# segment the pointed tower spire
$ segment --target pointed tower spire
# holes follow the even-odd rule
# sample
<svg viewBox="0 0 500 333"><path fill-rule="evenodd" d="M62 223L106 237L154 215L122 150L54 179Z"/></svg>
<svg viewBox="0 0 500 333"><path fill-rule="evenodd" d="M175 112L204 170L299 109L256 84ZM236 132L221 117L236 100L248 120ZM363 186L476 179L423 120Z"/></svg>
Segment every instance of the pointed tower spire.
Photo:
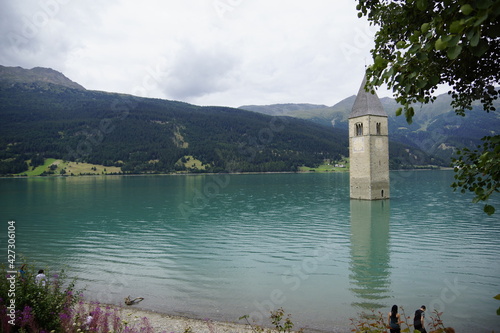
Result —
<svg viewBox="0 0 500 333"><path fill-rule="evenodd" d="M366 75L363 80L351 112L349 115L349 118L353 118L368 115L384 116L387 117L387 114L384 109L376 93L373 94L370 92L365 91L366 79Z"/></svg>
<svg viewBox="0 0 500 333"><path fill-rule="evenodd" d="M377 95L370 92L365 91L366 78L365 76L360 88L351 112L349 116L349 135L350 177L350 197L354 199L373 200L386 199L390 198L389 169L388 123L388 117Z"/></svg>

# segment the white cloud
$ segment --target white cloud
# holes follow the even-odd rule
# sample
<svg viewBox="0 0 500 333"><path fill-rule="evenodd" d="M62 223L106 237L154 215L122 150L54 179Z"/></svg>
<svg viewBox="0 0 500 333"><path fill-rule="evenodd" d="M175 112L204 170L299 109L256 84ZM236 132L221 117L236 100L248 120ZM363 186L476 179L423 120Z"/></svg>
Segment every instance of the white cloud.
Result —
<svg viewBox="0 0 500 333"><path fill-rule="evenodd" d="M30 68L37 66L52 67L89 89L130 93L143 96L174 99L196 104L237 106L245 104L261 104L299 102L331 105L357 92L362 79L365 63L369 64L373 32L364 19L358 19L355 8L356 2L351 0L286 0L191 0L187 1L161 0L134 1L130 0L85 1L69 0L27 0L16 2L1 2L0 7L0 64Z"/></svg>

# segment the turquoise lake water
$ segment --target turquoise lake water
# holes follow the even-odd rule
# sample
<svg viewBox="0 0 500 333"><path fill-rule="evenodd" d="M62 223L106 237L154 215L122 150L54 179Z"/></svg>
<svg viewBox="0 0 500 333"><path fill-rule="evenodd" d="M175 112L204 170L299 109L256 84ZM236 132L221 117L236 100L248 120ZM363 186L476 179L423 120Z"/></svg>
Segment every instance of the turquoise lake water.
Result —
<svg viewBox="0 0 500 333"><path fill-rule="evenodd" d="M4 228L0 233L1 247L6 249L7 221L16 220L17 252L54 271L64 268L73 276L77 276L87 298L120 305L127 295L145 297L140 307L172 314L233 321L246 314L258 324L268 323L269 310L283 307L298 328L334 332L349 331L349 319L362 311L373 309L387 313L393 304L402 305L409 316L422 304L427 305L429 315L433 308L443 312L444 323L462 332L483 332L500 331L500 316L495 315L500 302L492 298L500 292L500 212L488 218L482 211L482 204L471 204L471 196L452 192L453 171L391 171L391 200L370 202L349 199L349 177L347 173L159 176L129 176L10 179L0 179L0 219ZM492 201L500 211L500 200Z"/></svg>

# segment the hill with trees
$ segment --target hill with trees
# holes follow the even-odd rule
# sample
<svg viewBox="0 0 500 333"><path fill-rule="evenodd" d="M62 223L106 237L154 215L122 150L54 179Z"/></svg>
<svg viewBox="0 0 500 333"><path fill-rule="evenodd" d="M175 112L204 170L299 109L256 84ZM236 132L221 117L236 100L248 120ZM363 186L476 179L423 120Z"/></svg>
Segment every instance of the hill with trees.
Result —
<svg viewBox="0 0 500 333"><path fill-rule="evenodd" d="M8 67L0 67L0 174L21 174L42 164L47 158L119 168L125 173L216 172L264 172L297 171L300 166L316 167L326 161L337 161L348 156L348 135L346 129L328 126L297 118L281 116L272 116L240 109L214 106L198 106L176 101L136 97L128 95L87 90L52 69L34 69L30 70ZM391 167L396 168L439 163L420 150L397 143L391 143Z"/></svg>

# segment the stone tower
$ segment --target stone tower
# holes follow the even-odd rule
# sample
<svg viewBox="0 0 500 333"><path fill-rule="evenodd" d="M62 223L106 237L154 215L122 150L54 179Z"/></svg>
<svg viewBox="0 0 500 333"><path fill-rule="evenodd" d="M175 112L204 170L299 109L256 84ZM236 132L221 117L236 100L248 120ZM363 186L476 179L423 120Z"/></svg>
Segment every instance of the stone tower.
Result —
<svg viewBox="0 0 500 333"><path fill-rule="evenodd" d="M358 93L352 110L349 116L349 145L350 167L350 195L351 199L375 200L386 199L390 198L389 173L388 121L387 113L384 110L382 105L377 95L365 91L366 77L362 83Z"/></svg>

